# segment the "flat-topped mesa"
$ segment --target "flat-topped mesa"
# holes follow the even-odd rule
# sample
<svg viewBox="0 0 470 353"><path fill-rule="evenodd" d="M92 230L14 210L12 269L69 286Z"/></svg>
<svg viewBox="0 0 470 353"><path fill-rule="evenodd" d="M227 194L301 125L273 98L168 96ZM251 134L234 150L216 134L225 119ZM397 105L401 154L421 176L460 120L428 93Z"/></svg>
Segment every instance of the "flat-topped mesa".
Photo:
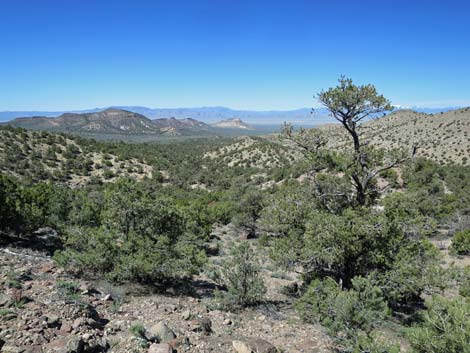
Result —
<svg viewBox="0 0 470 353"><path fill-rule="evenodd" d="M232 119L223 120L212 124L212 126L222 128L229 128L248 129L252 129L252 127L244 122L239 118L230 118Z"/></svg>

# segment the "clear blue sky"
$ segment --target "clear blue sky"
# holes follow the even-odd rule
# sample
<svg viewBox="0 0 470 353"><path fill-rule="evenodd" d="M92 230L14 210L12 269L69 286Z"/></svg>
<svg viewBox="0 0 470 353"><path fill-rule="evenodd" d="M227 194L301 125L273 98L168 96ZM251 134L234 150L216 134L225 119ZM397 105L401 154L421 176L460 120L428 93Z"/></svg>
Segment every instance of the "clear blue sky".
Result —
<svg viewBox="0 0 470 353"><path fill-rule="evenodd" d="M316 105L311 96L321 89L334 85L339 75L346 74L359 83L372 83L395 104L431 106L470 105L470 2L446 0L436 1L398 1L394 0L352 1L277 0L265 1L220 1L96 0L0 0L0 110L65 110L120 105L139 105L158 107L224 106L249 109L288 109Z"/></svg>

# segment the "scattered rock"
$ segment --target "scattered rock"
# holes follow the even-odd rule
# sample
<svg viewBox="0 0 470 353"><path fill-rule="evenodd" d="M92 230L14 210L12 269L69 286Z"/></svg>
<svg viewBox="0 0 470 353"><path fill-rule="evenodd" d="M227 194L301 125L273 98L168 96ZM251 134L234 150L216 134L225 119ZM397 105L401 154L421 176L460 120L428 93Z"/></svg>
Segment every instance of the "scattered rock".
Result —
<svg viewBox="0 0 470 353"><path fill-rule="evenodd" d="M8 307L12 305L13 301L11 297L3 293L0 293L0 306L3 307Z"/></svg>
<svg viewBox="0 0 470 353"><path fill-rule="evenodd" d="M61 351L61 353L81 353L83 350L84 346L84 342L82 338L81 337L71 336L67 341L66 345L65 350Z"/></svg>
<svg viewBox="0 0 470 353"><path fill-rule="evenodd" d="M176 336L174 332L163 322L159 322L153 326L149 329L149 333L159 341L157 342L168 342L175 338L176 338Z"/></svg>
<svg viewBox="0 0 470 353"><path fill-rule="evenodd" d="M171 347L168 343L155 343L151 345L148 350L148 353L172 353L173 351Z"/></svg>
<svg viewBox="0 0 470 353"><path fill-rule="evenodd" d="M188 308L188 310L185 310L182 314L183 321L184 320L189 320L191 317L191 312Z"/></svg>
<svg viewBox="0 0 470 353"><path fill-rule="evenodd" d="M258 338L248 338L241 340L234 340L232 343L234 349L239 353L277 353L278 351L273 345L266 341L262 339Z"/></svg>
<svg viewBox="0 0 470 353"><path fill-rule="evenodd" d="M4 345L2 349L2 353L23 353L24 351L24 349L19 347L8 345Z"/></svg>
<svg viewBox="0 0 470 353"><path fill-rule="evenodd" d="M109 301L113 300L110 294L107 294L100 300L105 301Z"/></svg>
<svg viewBox="0 0 470 353"><path fill-rule="evenodd" d="M182 347L186 347L190 346L190 342L188 338L183 336L180 336L168 342L172 349L177 351Z"/></svg>
<svg viewBox="0 0 470 353"><path fill-rule="evenodd" d="M85 343L81 337L75 336L67 336L69 337L59 339L51 342L46 348L46 352L67 353L82 353L85 347Z"/></svg>
<svg viewBox="0 0 470 353"><path fill-rule="evenodd" d="M199 327L198 331L199 331L206 335L210 335L212 332L212 323L209 317L204 317L199 320Z"/></svg>
<svg viewBox="0 0 470 353"><path fill-rule="evenodd" d="M51 328L61 327L60 326L60 318L58 316L54 315L49 315L47 318L47 326Z"/></svg>

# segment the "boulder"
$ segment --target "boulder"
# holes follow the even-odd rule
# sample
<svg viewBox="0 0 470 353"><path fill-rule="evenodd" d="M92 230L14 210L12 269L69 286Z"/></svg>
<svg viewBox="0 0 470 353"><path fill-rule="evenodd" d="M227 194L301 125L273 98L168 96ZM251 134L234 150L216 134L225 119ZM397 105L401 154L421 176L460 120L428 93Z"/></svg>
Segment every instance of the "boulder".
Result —
<svg viewBox="0 0 470 353"><path fill-rule="evenodd" d="M188 308L188 310L185 310L182 314L183 321L184 320L189 320L191 317L191 312Z"/></svg>
<svg viewBox="0 0 470 353"><path fill-rule="evenodd" d="M232 344L237 353L276 353L279 351L273 345L266 341L262 339L258 338L246 338L248 339L237 340L233 340Z"/></svg>
<svg viewBox="0 0 470 353"><path fill-rule="evenodd" d="M24 352L24 348L18 347L16 346L6 345L2 347L2 353L22 353Z"/></svg>
<svg viewBox="0 0 470 353"><path fill-rule="evenodd" d="M83 350L84 346L84 342L82 338L73 336L72 337L68 339L65 349L60 353L81 353Z"/></svg>
<svg viewBox="0 0 470 353"><path fill-rule="evenodd" d="M148 331L152 337L150 338L153 338L162 343L171 341L172 339L176 338L176 336L174 332L163 322L158 322L158 323L151 327Z"/></svg>
<svg viewBox="0 0 470 353"><path fill-rule="evenodd" d="M9 296L3 293L0 293L0 307L8 307L12 305L13 303L13 299Z"/></svg>
<svg viewBox="0 0 470 353"><path fill-rule="evenodd" d="M188 338L184 336L180 336L168 342L172 349L178 352L184 347L188 347L190 346L190 342Z"/></svg>
<svg viewBox="0 0 470 353"><path fill-rule="evenodd" d="M155 343L151 345L148 350L148 353L172 353L173 351L170 345L166 343Z"/></svg>
<svg viewBox="0 0 470 353"><path fill-rule="evenodd" d="M45 352L64 353L82 353L84 349L85 343L81 337L75 336L67 336L69 337L60 338L49 343L45 348Z"/></svg>
<svg viewBox="0 0 470 353"><path fill-rule="evenodd" d="M199 320L199 331L206 335L210 335L212 332L212 323L209 317L204 317Z"/></svg>
<svg viewBox="0 0 470 353"><path fill-rule="evenodd" d="M48 316L47 317L47 326L51 328L55 328L60 327L61 322L60 318L56 315L50 315Z"/></svg>

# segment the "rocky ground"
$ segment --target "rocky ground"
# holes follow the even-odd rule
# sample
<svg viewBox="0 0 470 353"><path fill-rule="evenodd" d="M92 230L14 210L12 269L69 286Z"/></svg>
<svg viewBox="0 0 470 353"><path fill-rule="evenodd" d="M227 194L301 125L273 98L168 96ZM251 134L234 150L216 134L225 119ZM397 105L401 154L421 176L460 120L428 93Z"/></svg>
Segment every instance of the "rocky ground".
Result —
<svg viewBox="0 0 470 353"><path fill-rule="evenodd" d="M275 352L329 352L329 341L320 327L302 323L281 292L281 288L295 281L284 276L273 275L268 269L264 270L268 293L266 303L254 308L232 313L214 309L213 284L205 277L196 278L192 282L171 287L160 293L151 292L148 288L133 286L115 287L105 282L86 281L70 277L54 264L51 258L40 253L4 247L0 255L0 346L2 352L36 352L65 353L96 352L202 352L270 353ZM221 235L229 237L231 232L223 231ZM228 241L218 238L224 246Z"/></svg>

